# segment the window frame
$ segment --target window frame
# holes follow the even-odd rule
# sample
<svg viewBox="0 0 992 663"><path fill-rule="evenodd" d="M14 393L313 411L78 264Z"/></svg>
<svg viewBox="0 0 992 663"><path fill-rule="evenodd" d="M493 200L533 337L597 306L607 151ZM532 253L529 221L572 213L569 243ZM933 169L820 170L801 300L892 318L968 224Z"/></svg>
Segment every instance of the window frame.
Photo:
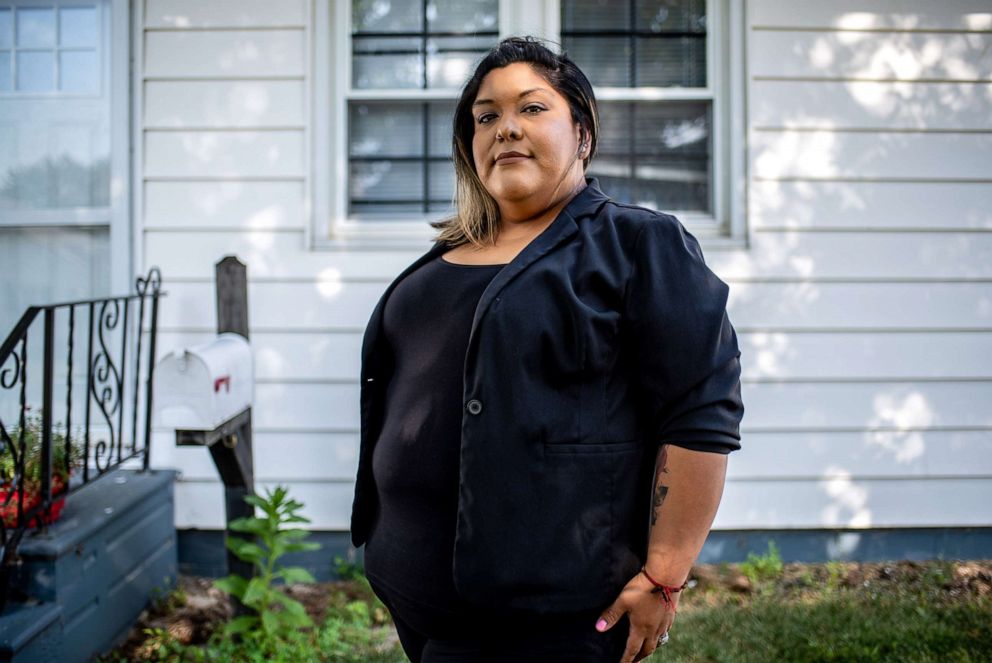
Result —
<svg viewBox="0 0 992 663"><path fill-rule="evenodd" d="M133 260L131 224L131 190L129 185L132 181L131 156L131 61L132 57L130 4L128 0L92 0L100 11L99 26L108 38L98 45L101 81L99 95L108 95L110 131L110 178L109 205L105 207L26 210L9 210L0 216L0 228L47 228L107 227L109 234L109 249L111 258L109 287L111 291L128 292L131 288ZM10 95L15 99L92 98L95 93L73 92L14 92ZM69 6L87 4L79 1L15 0L13 6Z"/></svg>
<svg viewBox="0 0 992 663"><path fill-rule="evenodd" d="M311 175L312 227L310 246L314 249L420 249L435 233L426 222L439 219L439 214L411 214L397 221L357 220L348 218L348 147L347 124L348 102L358 100L379 100L416 101L457 99L460 89L362 90L351 89L351 0L316 0L312 7L313 42L312 46L312 101L309 111L313 130ZM707 16L707 88L676 88L654 87L623 88L595 87L597 101L631 101L706 100L712 103L711 205L714 214L661 210L675 215L708 247L746 247L746 87L747 57L745 3L741 0L705 0ZM561 19L560 0L499 0L499 38L515 34L532 34L560 44Z"/></svg>

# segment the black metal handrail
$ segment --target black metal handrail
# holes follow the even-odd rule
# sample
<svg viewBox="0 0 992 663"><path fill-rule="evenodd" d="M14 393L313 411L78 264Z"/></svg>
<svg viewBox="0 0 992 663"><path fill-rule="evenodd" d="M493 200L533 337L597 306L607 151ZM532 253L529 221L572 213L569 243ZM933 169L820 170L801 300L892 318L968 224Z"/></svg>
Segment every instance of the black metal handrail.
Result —
<svg viewBox="0 0 992 663"><path fill-rule="evenodd" d="M153 266L146 277L137 277L135 295L83 300L29 307L0 346L0 396L16 391L16 423L11 430L4 420L5 410L0 412L0 587L0 611L11 596L10 575L19 562L17 548L26 532L34 526L46 527L66 496L131 459L141 457L143 471L149 466L153 374L157 331L158 298L167 294L160 291L161 273ZM72 428L73 380L76 320L77 310L87 310L85 416L81 434L74 437ZM57 313L67 313L68 342L66 347L65 434L60 436L53 427L52 419L56 388L54 347ZM41 314L43 340L40 414L31 418L28 397L28 334ZM128 367L129 315L134 301L137 300L136 343L133 360L133 391L130 444L124 444L124 397L129 385ZM150 299L143 427L139 446L138 424L143 332L146 315L146 301ZM95 402L106 425L107 436L92 436L92 406ZM120 346L116 354L110 337L120 327Z"/></svg>

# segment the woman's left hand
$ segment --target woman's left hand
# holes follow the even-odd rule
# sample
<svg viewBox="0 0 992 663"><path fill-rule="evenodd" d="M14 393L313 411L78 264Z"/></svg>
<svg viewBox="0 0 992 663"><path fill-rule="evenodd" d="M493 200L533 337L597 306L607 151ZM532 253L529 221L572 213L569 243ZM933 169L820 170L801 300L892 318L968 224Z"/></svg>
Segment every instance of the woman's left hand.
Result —
<svg viewBox="0 0 992 663"><path fill-rule="evenodd" d="M615 625L625 613L629 613L629 634L626 647L620 663L632 663L650 656L658 646L658 639L669 630L675 618L675 612L681 592L671 592L671 605L666 603L661 593L651 593L655 586L640 572L629 581L613 604L604 611L596 626L599 631L604 632Z"/></svg>

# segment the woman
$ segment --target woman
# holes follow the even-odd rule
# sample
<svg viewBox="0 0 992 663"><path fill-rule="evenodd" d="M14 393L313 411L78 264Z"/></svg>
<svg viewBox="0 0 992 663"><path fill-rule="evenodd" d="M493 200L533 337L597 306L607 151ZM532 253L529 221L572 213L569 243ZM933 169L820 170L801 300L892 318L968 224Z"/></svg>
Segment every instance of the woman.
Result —
<svg viewBox="0 0 992 663"><path fill-rule="evenodd" d="M574 63L530 38L502 40L479 64L456 106L453 141L458 214L435 225L440 231L433 248L404 270L387 288L370 319L362 349L361 446L351 529L354 546L365 544L365 568L371 584L394 618L404 650L412 661L639 661L666 641L688 573L705 540L722 496L727 453L740 448L740 351L726 312L728 287L706 267L696 239L671 215L610 200L584 172L596 150L599 122L591 85Z"/></svg>

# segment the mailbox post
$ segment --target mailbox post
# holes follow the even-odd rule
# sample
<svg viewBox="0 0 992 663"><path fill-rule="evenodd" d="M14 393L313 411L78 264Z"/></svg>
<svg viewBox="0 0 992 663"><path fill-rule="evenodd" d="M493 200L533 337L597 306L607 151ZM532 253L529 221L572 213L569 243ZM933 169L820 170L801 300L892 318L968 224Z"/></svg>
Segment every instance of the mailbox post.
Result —
<svg viewBox="0 0 992 663"><path fill-rule="evenodd" d="M207 446L225 488L226 536L252 540L250 535L230 530L229 524L234 519L254 516L254 508L243 499L253 493L252 431L251 408L254 392L254 375L251 350L248 341L246 268L235 256L227 256L216 265L218 335L208 342L176 350L159 361L154 372L155 414L157 425L176 429L177 446L202 445ZM254 565L241 560L227 549L227 571L249 579L255 575ZM246 608L236 599L234 605L237 614L244 614Z"/></svg>

